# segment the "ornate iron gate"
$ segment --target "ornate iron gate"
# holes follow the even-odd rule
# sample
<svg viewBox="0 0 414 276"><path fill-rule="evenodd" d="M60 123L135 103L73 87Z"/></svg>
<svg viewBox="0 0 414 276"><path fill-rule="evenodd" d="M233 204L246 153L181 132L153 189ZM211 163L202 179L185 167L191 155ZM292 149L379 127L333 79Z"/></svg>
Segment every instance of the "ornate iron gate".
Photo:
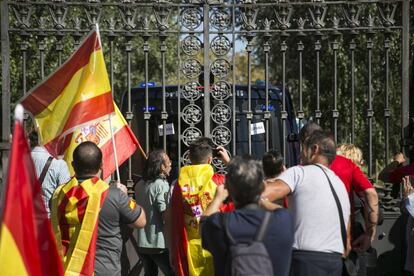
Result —
<svg viewBox="0 0 414 276"><path fill-rule="evenodd" d="M281 105L282 137L286 138L286 92L289 85L299 121L311 117L320 122L331 121L330 127L338 141L355 142L357 137L367 135L363 145L368 161L368 173L372 177L374 162L373 142L374 126L374 103L381 102L383 123L375 125L382 128L381 144L385 145L380 158L387 160L390 154L390 119L400 117L402 142L409 138L409 1L312 1L308 2L231 0L189 1L100 1L92 0L83 2L58 0L52 1L2 1L2 152L6 151L10 132L10 105L50 71L61 63L63 56L71 52L67 45L76 45L95 23L100 23L112 85L121 79L128 94L126 118L130 123L133 118L131 94L134 61L139 60L142 68L141 80L147 83L153 79L155 68L162 88L162 104L161 119L164 130L169 115L166 105L167 69L173 63L176 84L178 88L178 142L180 164L186 161L186 147L196 137L202 135L211 136L216 144L227 146L232 155L237 153L236 142L235 90L236 82L236 51L247 57L245 72L247 76L248 97L244 112L249 134L253 115L257 113L251 101L252 67L255 59L260 58L264 73L266 104L260 115L266 126L265 148L269 148L269 79L275 79L280 83L283 100ZM150 113L147 84L145 94L145 150L149 150ZM367 126L363 133L356 133L359 124L354 120L363 112ZM333 83L328 87L321 87L322 70L328 70ZM397 101L401 100L401 115L390 108L390 94ZM339 54L346 55L349 64L345 71L340 72ZM339 112L338 103L348 98L349 112ZM155 47L159 54L157 58L158 68L152 66L151 50ZM400 79L390 79L392 66L400 68ZM367 69L362 80L356 71L362 61ZM350 130L341 131L340 119L345 118ZM365 110L356 110L356 101L365 101ZM357 89L362 86L364 98L355 98ZM115 61L117 52L125 56L121 63ZM128 185L131 185L131 161L129 161ZM251 152L252 136L248 135L248 152ZM329 64L322 64L325 56L333 61ZM163 146L167 144L167 133L163 132ZM243 39L245 50L236 49ZM314 64L305 63L310 55ZM173 53L176 61L167 60ZM286 139L283 139L283 149L286 150ZM348 81L346 85L340 84L344 78ZM312 75L304 70L312 68ZM381 99L374 102L380 92ZM269 61L277 62L269 66ZM123 91L115 91L116 96Z"/></svg>
<svg viewBox="0 0 414 276"><path fill-rule="evenodd" d="M286 124L289 117L286 104L288 90L292 96L298 123L310 117L332 130L337 141L357 143L363 148L368 161L368 174L372 177L376 160L388 161L391 149L403 147L407 150L411 140L409 121L410 4L409 0L304 1L272 0L198 0L176 1L163 0L143 1L138 0L106 1L93 0L83 1L54 0L50 1L1 1L2 121L2 135L1 148L3 173L7 163L8 143L11 127L11 109L20 97L61 63L64 57L70 53L94 24L99 23L113 91L116 99L126 90L126 119L131 124L134 118L134 102L130 99L133 82L143 81L145 89L144 127L145 151L150 150L151 109L149 95L149 83L155 79L161 83L161 123L166 130L170 114L167 104L171 94L166 90L169 84L177 85L178 128L177 133L179 164L187 162L187 147L192 140L201 135L211 136L216 144L226 146L231 154L237 154L236 88L240 73L246 74L247 100L241 113L246 122L248 152L252 152L252 137L250 133L254 116L258 116L265 124L264 144L269 148L270 108L272 103L269 97L270 79L280 85L282 102L280 106L282 147L286 156L287 133ZM251 98L253 75L261 67L263 71L265 105L262 110L257 110ZM128 161L127 187L132 188L132 160ZM241 56L246 58L246 65L242 72L235 72ZM167 131L162 132L162 145L167 148Z"/></svg>

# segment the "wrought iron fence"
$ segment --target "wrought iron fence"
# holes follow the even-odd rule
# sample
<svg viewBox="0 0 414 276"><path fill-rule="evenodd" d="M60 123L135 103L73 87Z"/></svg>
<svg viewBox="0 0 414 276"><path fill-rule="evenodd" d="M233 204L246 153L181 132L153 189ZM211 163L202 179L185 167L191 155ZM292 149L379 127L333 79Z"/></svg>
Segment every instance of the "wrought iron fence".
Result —
<svg viewBox="0 0 414 276"><path fill-rule="evenodd" d="M203 135L210 136L217 145L225 146L233 156L238 153L237 134L239 124L236 113L244 117L248 153L252 153L252 123L259 119L265 126L264 142L266 150L270 147L271 117L270 80L277 81L281 91L280 109L282 146L285 157L287 153L288 92L293 96L298 124L310 117L330 128L338 142L358 142L368 157L368 175L373 176L375 151L384 161L390 157L390 140L396 132L405 146L409 133L409 0L385 1L304 1L204 0L170 1L166 0L148 1L94 1L3 1L1 6L2 52L2 147L3 169L7 160L11 108L15 101L62 62L94 24L99 23L113 92L119 102L121 93L126 91L125 114L128 124L133 124L134 114L143 112L144 126L139 126L146 152L151 149L151 106L149 82L157 79L161 84L160 124L166 129L171 115L168 109L169 98L176 97L177 121L177 161L181 164L188 162L186 147L197 137ZM241 72L236 72L237 54L248 58L244 73L247 77L247 101L240 112L236 106L237 97L236 88L238 76ZM259 67L264 69L264 108L258 111L252 102L252 71ZM144 109L136 110L131 92L139 80L144 83ZM128 161L127 187L132 188L132 160ZM167 148L169 142L167 130L161 134L163 148ZM177 93L173 96L166 88L172 84L177 86ZM221 164L215 163L220 170Z"/></svg>

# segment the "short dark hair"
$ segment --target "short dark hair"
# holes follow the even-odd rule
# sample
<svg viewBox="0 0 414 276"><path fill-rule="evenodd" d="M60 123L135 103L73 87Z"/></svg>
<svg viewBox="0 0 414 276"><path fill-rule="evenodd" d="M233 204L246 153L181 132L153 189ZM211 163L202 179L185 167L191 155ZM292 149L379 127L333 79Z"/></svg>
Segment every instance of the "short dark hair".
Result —
<svg viewBox="0 0 414 276"><path fill-rule="evenodd" d="M39 142L38 133L37 131L33 129L33 130L30 131L28 135L30 146L31 148L35 148L33 147L39 146Z"/></svg>
<svg viewBox="0 0 414 276"><path fill-rule="evenodd" d="M214 144L210 138L204 137L200 137L190 144L189 149L189 157L192 164L192 165L205 164L207 163L207 159L213 155L213 152Z"/></svg>
<svg viewBox="0 0 414 276"><path fill-rule="evenodd" d="M260 161L254 160L252 158L236 156L230 162L227 169L226 182L226 186L232 199L240 206L243 206L250 203L256 203L264 189L264 175Z"/></svg>
<svg viewBox="0 0 414 276"><path fill-rule="evenodd" d="M330 134L326 132L318 130L317 130L313 132L305 139L304 144L304 146L309 149L310 148L314 145L318 145L320 150L320 155L326 156L330 165L332 162L336 157L336 146L335 142Z"/></svg>
<svg viewBox="0 0 414 276"><path fill-rule="evenodd" d="M77 176L89 176L93 175L97 173L101 167L102 163L102 153L99 147L94 143L90 141L86 141L78 145L75 149L73 153L73 167Z"/></svg>
<svg viewBox="0 0 414 276"><path fill-rule="evenodd" d="M155 180L159 178L161 173L161 167L164 162L164 159L165 151L161 149L157 149L150 152L146 161L145 164L143 175L143 179L146 181L151 181Z"/></svg>
<svg viewBox="0 0 414 276"><path fill-rule="evenodd" d="M273 149L265 153L262 159L263 170L266 177L273 177L278 175L282 172L283 168L283 157L279 151L275 149Z"/></svg>
<svg viewBox="0 0 414 276"><path fill-rule="evenodd" d="M308 137L315 131L322 131L322 127L318 124L312 121L309 121L301 128L299 133L300 139L301 144L303 144L307 137Z"/></svg>

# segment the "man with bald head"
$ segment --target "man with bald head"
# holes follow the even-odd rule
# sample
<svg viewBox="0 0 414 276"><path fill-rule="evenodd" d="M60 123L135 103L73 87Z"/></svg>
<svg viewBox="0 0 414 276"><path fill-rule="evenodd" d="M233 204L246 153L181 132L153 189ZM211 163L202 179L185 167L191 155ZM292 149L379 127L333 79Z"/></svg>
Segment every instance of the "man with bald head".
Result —
<svg viewBox="0 0 414 276"><path fill-rule="evenodd" d="M65 269L65 274L76 275L121 275L121 269L120 262L122 246L121 225L126 224L136 228L145 227L146 221L144 210L128 197L125 189L124 191L115 186L110 186L99 178L102 166L102 151L92 142L83 142L74 150L72 165L75 171L75 176L67 183L59 187L55 192L52 199L52 222L58 245L61 251Z"/></svg>
<svg viewBox="0 0 414 276"><path fill-rule="evenodd" d="M262 200L268 200L272 201L289 196L289 211L293 217L295 231L294 238L291 271L291 275L300 276L311 276L315 275L322 276L342 276L342 255L346 253L346 229L348 224L350 212L350 205L344 184L329 167L336 155L335 143L329 135L321 131L314 131L310 136L306 138L302 146L301 156L303 164L299 166L291 167L278 176L276 181L267 186L262 196Z"/></svg>

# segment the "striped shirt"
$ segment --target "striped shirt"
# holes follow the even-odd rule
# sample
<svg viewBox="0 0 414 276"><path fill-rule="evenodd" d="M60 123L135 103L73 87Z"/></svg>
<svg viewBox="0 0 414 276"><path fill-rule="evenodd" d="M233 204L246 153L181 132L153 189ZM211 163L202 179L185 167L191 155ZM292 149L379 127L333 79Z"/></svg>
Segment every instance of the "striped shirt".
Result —
<svg viewBox="0 0 414 276"><path fill-rule="evenodd" d="M56 188L62 184L67 183L70 179L70 175L68 167L65 161L57 159L53 159L43 181L42 186L42 194L45 204L48 215L50 218L50 213L49 202ZM39 146L32 149L31 154L33 160L37 175L39 177L50 155L45 148Z"/></svg>

